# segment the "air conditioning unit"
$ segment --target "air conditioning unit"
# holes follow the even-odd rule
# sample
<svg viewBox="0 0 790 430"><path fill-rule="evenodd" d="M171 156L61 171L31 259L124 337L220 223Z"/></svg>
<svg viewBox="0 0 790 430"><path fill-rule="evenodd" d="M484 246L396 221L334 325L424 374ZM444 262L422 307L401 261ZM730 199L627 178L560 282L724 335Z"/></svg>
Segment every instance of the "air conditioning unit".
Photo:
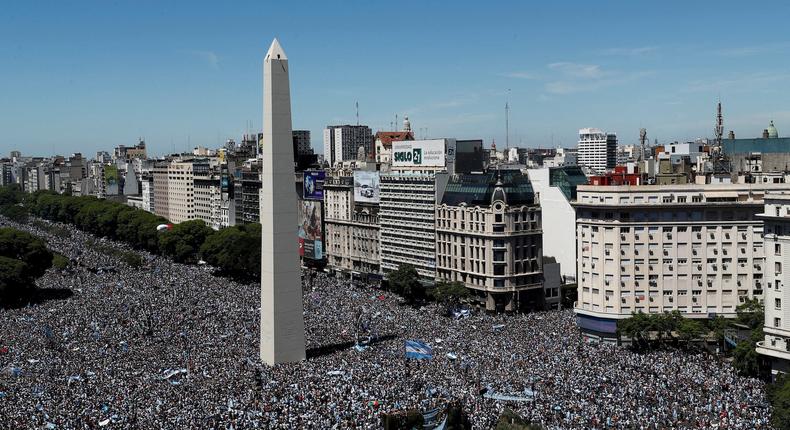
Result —
<svg viewBox="0 0 790 430"><path fill-rule="evenodd" d="M621 250L620 252L622 256L626 255L626 254L625 250Z"/></svg>
<svg viewBox="0 0 790 430"><path fill-rule="evenodd" d="M699 252L695 249L693 249L692 252L693 255L697 255L698 253Z"/></svg>
<svg viewBox="0 0 790 430"><path fill-rule="evenodd" d="M625 234L621 234L621 240L626 240L626 238Z"/></svg>
<svg viewBox="0 0 790 430"><path fill-rule="evenodd" d="M702 270L702 266L700 265L698 265L697 268L697 270Z"/></svg>
<svg viewBox="0 0 790 430"><path fill-rule="evenodd" d="M649 267L650 272L651 271L655 269L654 268L651 264Z"/></svg>
<svg viewBox="0 0 790 430"><path fill-rule="evenodd" d="M668 235L667 233L667 238L671 240L672 239L672 235L670 232Z"/></svg>
<svg viewBox="0 0 790 430"><path fill-rule="evenodd" d="M669 255L669 251L668 250L664 250L663 253L664 256L668 256Z"/></svg>
<svg viewBox="0 0 790 430"><path fill-rule="evenodd" d="M701 279L699 280L698 281L698 285L701 286L702 286L703 283Z"/></svg>
<svg viewBox="0 0 790 430"><path fill-rule="evenodd" d="M606 296L605 297L605 301L609 301L610 299L608 295Z"/></svg>
<svg viewBox="0 0 790 430"><path fill-rule="evenodd" d="M713 250L714 255L718 255L718 250L716 249Z"/></svg>
<svg viewBox="0 0 790 430"><path fill-rule="evenodd" d="M621 271L625 271L626 270L624 266L621 266Z"/></svg>
<svg viewBox="0 0 790 430"><path fill-rule="evenodd" d="M741 286L742 285L742 281L738 280L737 282L737 286Z"/></svg>
<svg viewBox="0 0 790 430"><path fill-rule="evenodd" d="M693 303L697 303L698 300L697 297L692 297L692 301Z"/></svg>
<svg viewBox="0 0 790 430"><path fill-rule="evenodd" d="M622 286L620 287L625 287L625 282L623 281L621 281L620 285Z"/></svg>
<svg viewBox="0 0 790 430"><path fill-rule="evenodd" d="M609 280L605 280L605 285L608 286L610 285L610 281Z"/></svg>
<svg viewBox="0 0 790 430"><path fill-rule="evenodd" d="M605 250L605 255L608 256L610 255L610 250L608 249Z"/></svg>
<svg viewBox="0 0 790 430"><path fill-rule="evenodd" d="M652 255L650 256L654 255L654 251L650 250L649 253L649 255Z"/></svg>
<svg viewBox="0 0 790 430"><path fill-rule="evenodd" d="M653 240L653 236L651 233L649 236L650 241L651 240Z"/></svg>
<svg viewBox="0 0 790 430"><path fill-rule="evenodd" d="M668 300L671 304L673 301L673 297L671 296L670 295Z"/></svg>
<svg viewBox="0 0 790 430"><path fill-rule="evenodd" d="M672 271L673 270L673 266L671 265L669 265L668 268L669 271Z"/></svg>
<svg viewBox="0 0 790 430"><path fill-rule="evenodd" d="M654 297L650 296L649 299L650 302L654 302Z"/></svg>
<svg viewBox="0 0 790 430"><path fill-rule="evenodd" d="M697 239L701 239L701 233L697 233Z"/></svg>

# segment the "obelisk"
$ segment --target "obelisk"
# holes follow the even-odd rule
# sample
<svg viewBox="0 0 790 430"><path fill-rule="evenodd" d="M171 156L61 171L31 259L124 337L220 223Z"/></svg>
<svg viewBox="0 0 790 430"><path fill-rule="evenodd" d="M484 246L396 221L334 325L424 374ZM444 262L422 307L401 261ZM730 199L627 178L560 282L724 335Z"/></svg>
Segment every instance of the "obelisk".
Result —
<svg viewBox="0 0 790 430"><path fill-rule="evenodd" d="M260 195L261 249L261 318L260 355L262 362L271 365L305 359L305 346L303 308L299 259L297 245L297 203L295 185L288 63L286 55L276 38L272 43L263 63L264 73L262 163L262 183Z"/></svg>

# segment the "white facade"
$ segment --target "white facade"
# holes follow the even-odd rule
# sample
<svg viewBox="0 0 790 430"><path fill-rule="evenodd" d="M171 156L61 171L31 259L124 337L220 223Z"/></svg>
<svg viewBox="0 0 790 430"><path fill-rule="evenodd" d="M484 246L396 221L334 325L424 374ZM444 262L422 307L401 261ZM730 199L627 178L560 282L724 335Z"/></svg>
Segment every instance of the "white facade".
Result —
<svg viewBox="0 0 790 430"><path fill-rule="evenodd" d="M294 187L293 141L292 130L288 60L284 51L275 38L264 60L263 137L261 180L262 184L259 196L262 247L261 252L260 355L262 362L272 366L276 364L303 360L306 356L300 265L297 244L297 199Z"/></svg>
<svg viewBox="0 0 790 430"><path fill-rule="evenodd" d="M790 194L783 192L781 193L770 193L765 196L764 212L760 216L764 223L765 257L765 276L766 290L764 303L765 317L764 331L765 339L757 344L757 352L765 356L770 360L772 372L774 377L779 373L790 373Z"/></svg>
<svg viewBox="0 0 790 430"><path fill-rule="evenodd" d="M168 178L167 191L167 203L168 213L165 217L172 223L179 223L190 220L196 219L193 168L192 162L178 161L173 161L168 165L167 172ZM160 196L156 196L157 203Z"/></svg>
<svg viewBox="0 0 790 430"><path fill-rule="evenodd" d="M582 185L577 188L576 217L578 290L577 315L608 320L627 318L634 312L655 313L678 310L686 317L706 318L712 315L735 316L735 308L749 298L762 299L765 291L764 269L763 226L757 216L762 210L764 193L785 188L784 184L713 184L705 185L685 184L666 186L600 186Z"/></svg>
<svg viewBox="0 0 790 430"><path fill-rule="evenodd" d="M559 188L550 186L549 167L535 169L528 169L527 172L534 191L539 194L542 217L543 243L543 255L554 257L560 265L561 275L572 279L576 278L576 257L575 212L571 204Z"/></svg>
<svg viewBox="0 0 790 430"><path fill-rule="evenodd" d="M577 153L568 150L564 148L557 148L554 158L547 158L543 159L543 167L554 167L573 166L577 166Z"/></svg>
<svg viewBox="0 0 790 430"><path fill-rule="evenodd" d="M141 184L142 193L141 191L142 201L142 209L149 212L154 212L155 208L153 177L152 176L144 175Z"/></svg>
<svg viewBox="0 0 790 430"><path fill-rule="evenodd" d="M615 134L606 133L599 129L595 128L583 128L579 130L578 153L578 165L582 166L596 173L603 173L608 169L615 167L617 159L617 139Z"/></svg>

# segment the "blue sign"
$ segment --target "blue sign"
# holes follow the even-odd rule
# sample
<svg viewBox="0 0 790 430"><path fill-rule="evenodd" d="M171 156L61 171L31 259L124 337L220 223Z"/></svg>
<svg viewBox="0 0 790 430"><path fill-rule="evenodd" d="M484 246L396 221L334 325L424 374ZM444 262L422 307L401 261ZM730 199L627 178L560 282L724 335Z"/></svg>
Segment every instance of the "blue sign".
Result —
<svg viewBox="0 0 790 430"><path fill-rule="evenodd" d="M313 200L323 200L323 190L325 179L325 171L305 171L303 178L303 198Z"/></svg>

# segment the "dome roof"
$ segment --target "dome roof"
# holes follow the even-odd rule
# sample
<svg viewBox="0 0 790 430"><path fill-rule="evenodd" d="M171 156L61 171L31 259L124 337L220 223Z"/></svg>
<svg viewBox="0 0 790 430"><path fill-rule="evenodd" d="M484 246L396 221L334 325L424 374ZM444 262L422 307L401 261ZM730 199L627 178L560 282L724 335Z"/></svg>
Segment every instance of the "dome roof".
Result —
<svg viewBox="0 0 790 430"><path fill-rule="evenodd" d="M770 121L770 125L767 129L768 133L768 138L778 138L778 132L774 125L773 121Z"/></svg>

